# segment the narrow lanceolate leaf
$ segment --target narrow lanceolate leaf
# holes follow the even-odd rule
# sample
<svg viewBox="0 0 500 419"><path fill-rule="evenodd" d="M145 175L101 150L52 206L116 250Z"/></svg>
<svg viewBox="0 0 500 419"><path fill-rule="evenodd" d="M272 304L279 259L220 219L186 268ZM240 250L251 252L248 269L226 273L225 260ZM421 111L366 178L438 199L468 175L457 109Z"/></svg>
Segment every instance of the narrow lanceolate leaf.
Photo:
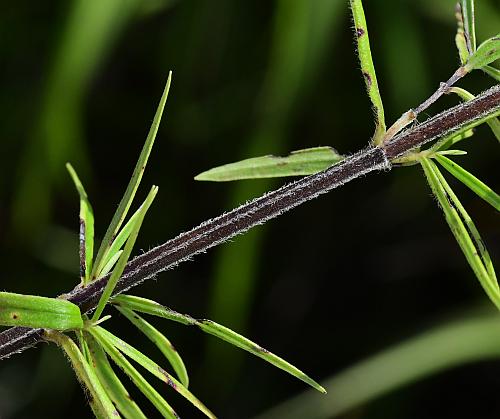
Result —
<svg viewBox="0 0 500 419"><path fill-rule="evenodd" d="M92 362L95 367L95 371L97 376L101 382L107 393L121 414L128 419L145 419L147 418L135 402L131 398L128 392L113 370L104 351L89 333L85 333L88 346Z"/></svg>
<svg viewBox="0 0 500 419"><path fill-rule="evenodd" d="M487 65L481 69L487 74L493 78L498 82L500 82L500 70L492 66Z"/></svg>
<svg viewBox="0 0 500 419"><path fill-rule="evenodd" d="M3 292L0 292L0 325L7 326L19 326L60 330L79 329L83 327L83 323L79 307L69 301L57 298L52 298Z"/></svg>
<svg viewBox="0 0 500 419"><path fill-rule="evenodd" d="M81 352L90 369L92 370L92 374L99 380L104 390L111 401L116 405L108 393L106 388L103 383L98 373L97 367L91 356L86 337L85 336L83 330L79 330L77 333L78 341L78 345ZM89 400L89 404L94 415L96 419L107 419L103 412L101 407L101 403L97 400L91 397Z"/></svg>
<svg viewBox="0 0 500 419"><path fill-rule="evenodd" d="M460 3L457 3L455 10L455 14L457 22L457 32L455 36L455 42L457 49L459 53L460 61L462 65L465 65L467 61L470 54L466 36L464 29L464 24L462 11L462 7Z"/></svg>
<svg viewBox="0 0 500 419"><path fill-rule="evenodd" d="M492 262L475 226L467 213L432 160L424 158L420 161L430 186L440 205L445 215L446 220L450 227L468 262L489 298L500 310L500 292Z"/></svg>
<svg viewBox="0 0 500 419"><path fill-rule="evenodd" d="M198 321L198 327L202 330L223 340L231 344L247 351L263 359L277 367L289 373L299 379L303 381L322 393L326 393L326 391L323 387L300 370L281 358L275 355L264 348L232 330L210 320L203 319Z"/></svg>
<svg viewBox="0 0 500 419"><path fill-rule="evenodd" d="M111 301L112 304L118 307L125 307L135 312L139 312L167 319L186 325L197 325L198 321L194 318L188 315L185 315L177 312L154 301L141 297L123 294L121 294L114 297Z"/></svg>
<svg viewBox="0 0 500 419"><path fill-rule="evenodd" d="M215 418L215 415L199 400L177 380L152 360L124 341L99 326L91 327L90 333L101 343L105 341L112 345L121 352L138 363L156 377L167 384L189 401L209 418Z"/></svg>
<svg viewBox="0 0 500 419"><path fill-rule="evenodd" d="M150 153L154 143L159 126L170 88L172 74L170 71L166 85L146 140L134 170L130 181L118 207L106 232L96 257L94 268L92 272L92 278L96 280L96 273L104 266L102 260L106 259L106 255L121 226L125 219L132 202L142 178Z"/></svg>
<svg viewBox="0 0 500 419"><path fill-rule="evenodd" d="M148 322L140 316L131 310L124 307L116 306L117 309L132 323L154 343L167 359L177 375L181 383L187 388L189 384L189 380L186 368L182 359L173 345L164 335Z"/></svg>
<svg viewBox="0 0 500 419"><path fill-rule="evenodd" d="M80 272L81 282L84 286L89 282L92 269L92 265L94 246L94 217L93 210L85 190L76 172L70 163L66 163L66 167L71 176L80 197L80 212L79 216L80 220L80 230L79 234L80 250Z"/></svg>
<svg viewBox="0 0 500 419"><path fill-rule="evenodd" d="M95 334L95 327L91 327L88 331L96 340L117 366L121 368L125 374L129 376L132 381L136 386L152 403L164 418L177 419L178 415L168 403L147 381L132 365L118 349L107 340Z"/></svg>
<svg viewBox="0 0 500 419"><path fill-rule="evenodd" d="M123 252L123 250L120 250L114 254L109 260L102 270L100 276L102 277L108 274L114 266L119 259L121 255Z"/></svg>
<svg viewBox="0 0 500 419"><path fill-rule="evenodd" d="M480 69L495 61L500 58L500 33L495 36L483 42L477 49L475 53L470 56L468 61L464 68L465 72L469 72L476 69Z"/></svg>
<svg viewBox="0 0 500 419"><path fill-rule="evenodd" d="M500 292L500 288L496 276L493 264L488 252L480 235L472 220L456 195L448 184L436 165L432 162L436 174L440 182L443 186L447 194L452 201L464 224L465 225L475 247L476 247L476 251L472 256L478 256L483 264L490 278L492 287Z"/></svg>
<svg viewBox="0 0 500 419"><path fill-rule="evenodd" d="M217 337L229 343L247 351L259 357L310 385L322 393L326 393L325 389L301 371L286 361L239 334L227 328L209 320L198 320L186 315L178 313L153 301L139 297L127 295L121 295L114 297L113 302L116 306L129 308L131 310L169 319L183 324L196 326L205 332Z"/></svg>
<svg viewBox="0 0 500 419"><path fill-rule="evenodd" d="M154 199L158 191L158 187L153 186L144 203L141 207L139 214L135 220L133 226L122 253L112 273L100 298L97 306L92 318L94 322L98 320L104 309L119 279L122 274L133 248L146 213Z"/></svg>
<svg viewBox="0 0 500 419"><path fill-rule="evenodd" d="M366 85L368 93L374 109L376 127L373 139L374 145L379 145L382 141L386 129L384 111L383 105L379 89L371 53L367 26L363 6L361 0L350 0L350 4L353 16L359 58L362 72Z"/></svg>
<svg viewBox="0 0 500 419"><path fill-rule="evenodd" d="M469 54L473 54L476 50L476 44L475 23L474 0L462 0L461 5L463 21L463 27L469 53Z"/></svg>
<svg viewBox="0 0 500 419"><path fill-rule="evenodd" d="M498 141L500 141L500 120L496 117L485 119L485 121L490 127ZM461 88L456 87L452 87L449 91L458 94L465 102L471 100L475 98L475 96L466 90Z"/></svg>
<svg viewBox="0 0 500 419"><path fill-rule="evenodd" d="M441 139L432 146L429 150L436 151L443 151L448 149L457 143L463 140L471 137L475 134L473 129L466 128L461 132L455 133L446 136Z"/></svg>
<svg viewBox="0 0 500 419"><path fill-rule="evenodd" d="M435 158L444 168L479 196L491 205L498 211L500 211L500 196L480 180L453 161L442 155L437 154Z"/></svg>
<svg viewBox="0 0 500 419"><path fill-rule="evenodd" d="M119 414L101 383L94 370L87 361L75 342L69 337L61 333L53 331L44 331L44 338L55 343L62 348L68 357L75 372L79 380L88 390L90 394L92 402L92 407L97 417L108 418L120 418Z"/></svg>
<svg viewBox="0 0 500 419"><path fill-rule="evenodd" d="M434 154L443 155L461 156L466 155L467 153L466 151L454 149L450 149L448 150L438 151L438 152Z"/></svg>
<svg viewBox="0 0 500 419"><path fill-rule="evenodd" d="M316 147L292 152L286 157L273 156L271 155L247 159L237 162L217 167L204 172L196 176L194 180L207 181L229 181L245 179L267 178L293 176L300 176L313 174L321 171L341 161L343 158L336 150L330 147Z"/></svg>
<svg viewBox="0 0 500 419"><path fill-rule="evenodd" d="M113 241L108 251L102 261L100 265L103 268L98 268L96 272L96 277L101 277L106 275L105 270L108 269L113 260L116 262L118 260L116 255L119 254L122 247L125 243L129 237L136 223L137 218L140 216L142 209L142 205L130 218L128 222L122 228L119 233Z"/></svg>

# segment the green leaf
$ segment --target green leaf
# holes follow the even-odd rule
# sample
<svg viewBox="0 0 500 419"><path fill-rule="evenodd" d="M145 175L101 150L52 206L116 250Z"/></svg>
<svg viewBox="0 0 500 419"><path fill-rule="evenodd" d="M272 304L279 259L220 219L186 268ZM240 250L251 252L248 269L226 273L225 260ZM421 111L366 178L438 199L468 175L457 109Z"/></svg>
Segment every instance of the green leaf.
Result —
<svg viewBox="0 0 500 419"><path fill-rule="evenodd" d="M197 175L194 179L201 181L227 181L247 179L265 178L310 175L323 170L341 161L343 158L336 150L330 147L316 147L291 152L288 156L284 157L273 156L271 155L247 159L237 162L228 164L214 168Z"/></svg>
<svg viewBox="0 0 500 419"><path fill-rule="evenodd" d="M270 352L259 345L232 330L210 320L204 319L198 321L198 327L205 332L215 336L231 344L249 352L261 358L275 366L285 371L308 384L317 390L323 393L327 393L325 389L315 381L298 369L286 361Z"/></svg>
<svg viewBox="0 0 500 419"><path fill-rule="evenodd" d="M80 200L80 234L79 238L80 244L80 271L81 283L85 286L89 282L92 269L92 265L94 246L94 216L92 207L90 203L86 192L76 172L70 163L66 163L66 167L72 179L79 194Z"/></svg>
<svg viewBox="0 0 500 419"><path fill-rule="evenodd" d="M79 329L83 327L83 323L79 307L72 303L63 299L19 294L4 292L0 292L0 325L9 326L19 326L60 330Z"/></svg>
<svg viewBox="0 0 500 419"><path fill-rule="evenodd" d="M119 418L120 416L97 376L94 370L87 361L78 347L72 339L61 333L53 331L44 331L44 338L55 343L62 348L68 357L77 376L80 382L83 383L90 393L92 402L92 407L95 412L97 417L109 418L114 417Z"/></svg>
<svg viewBox="0 0 500 419"><path fill-rule="evenodd" d="M376 146L382 142L386 129L384 111L383 105L378 85L375 69L372 58L369 39L368 32L363 6L361 0L350 0L350 4L353 16L359 58L362 72L370 99L374 110L376 127L373 138L373 142Z"/></svg>
<svg viewBox="0 0 500 419"><path fill-rule="evenodd" d="M102 341L106 341L124 354L138 363L156 377L167 384L189 401L209 418L215 418L215 415L211 411L177 380L152 360L127 343L106 330L99 326L94 326L88 331L103 345Z"/></svg>
<svg viewBox="0 0 500 419"><path fill-rule="evenodd" d="M500 308L500 292L492 262L480 236L474 224L456 196L451 189L433 161L424 157L420 162L430 186L440 205L445 215L445 218L450 227L468 262L486 293L499 310Z"/></svg>
<svg viewBox="0 0 500 419"><path fill-rule="evenodd" d="M189 379L186 368L182 359L173 345L164 335L148 322L128 308L124 307L116 306L120 313L122 314L153 342L164 355L167 359L177 375L181 383L187 388L189 384Z"/></svg>
<svg viewBox="0 0 500 419"><path fill-rule="evenodd" d="M113 370L104 351L89 333L86 333L86 343L88 347L92 362L95 366L95 372L112 401L123 416L128 419L145 419L147 418L135 402L131 398L128 392L118 377Z"/></svg>
<svg viewBox="0 0 500 419"><path fill-rule="evenodd" d="M118 260L123 252L123 250L119 250L112 256L102 270L100 274L100 277L106 276L111 270Z"/></svg>
<svg viewBox="0 0 500 419"><path fill-rule="evenodd" d="M480 197L494 207L498 211L500 211L500 196L485 184L456 163L444 156L437 154L435 158L443 167L465 185L468 187Z"/></svg>
<svg viewBox="0 0 500 419"><path fill-rule="evenodd" d="M104 238L97 254L91 278L96 279L96 273L104 267L103 259L108 261L107 254L122 224L125 219L135 195L143 175L151 150L154 143L170 88L172 74L170 71L166 85L146 140L134 170L130 181L119 205L105 234Z"/></svg>
<svg viewBox="0 0 500 419"><path fill-rule="evenodd" d="M463 131L455 132L451 134L444 137L435 143L429 150L436 151L444 151L448 149L457 143L465 139L472 137L474 134L474 129L464 128Z"/></svg>
<svg viewBox="0 0 500 419"><path fill-rule="evenodd" d="M490 127L498 141L500 141L500 120L496 117L490 118L484 120ZM474 100L475 96L466 90L461 88L456 87L452 87L449 92L455 93L461 97L465 101Z"/></svg>
<svg viewBox="0 0 500 419"><path fill-rule="evenodd" d="M476 47L475 21L474 4L474 0L462 0L461 5L465 37L466 41L468 50L470 55L476 52Z"/></svg>
<svg viewBox="0 0 500 419"><path fill-rule="evenodd" d="M108 341L105 337L99 336L95 333L95 327L91 327L88 331L96 340L117 366L123 370L125 374L129 376L136 386L151 402L162 415L163 417L171 419L178 419L178 416L171 406L166 401L144 378L132 365L118 349Z"/></svg>
<svg viewBox="0 0 500 419"><path fill-rule="evenodd" d="M467 72L477 69L481 69L500 58L500 33L495 36L483 42L477 49L474 54L471 55L467 63L464 67L464 70Z"/></svg>
<svg viewBox="0 0 500 419"><path fill-rule="evenodd" d="M92 318L92 321L97 321L102 313L118 281L122 274L133 248L146 213L154 199L158 191L158 187L153 186L145 201L141 207L139 214L135 221L132 229L125 245L123 252L120 256L114 269L99 300L98 304Z"/></svg>
<svg viewBox="0 0 500 419"><path fill-rule="evenodd" d="M189 326L198 324L198 320L190 316L179 313L154 301L141 297L124 294L119 294L121 295L114 296L111 302L114 306L127 308L135 312L139 312L171 320Z"/></svg>
<svg viewBox="0 0 500 419"><path fill-rule="evenodd" d="M459 53L460 61L463 66L467 61L470 55L467 39L464 28L464 22L463 18L462 7L460 3L457 3L455 11L455 14L457 22L457 32L455 37L455 41L457 49Z"/></svg>
<svg viewBox="0 0 500 419"><path fill-rule="evenodd" d="M449 155L458 156L467 155L467 152L462 150L452 149L447 149L449 150L444 150L436 152L435 154L442 155Z"/></svg>
<svg viewBox="0 0 500 419"><path fill-rule="evenodd" d="M326 393L325 389L301 371L286 361L239 334L227 328L209 320L198 320L186 315L181 314L150 300L139 297L127 295L120 295L113 298L112 303L121 307L125 307L131 310L169 319L187 325L193 325L198 327L202 330L259 357L310 385L322 393Z"/></svg>
<svg viewBox="0 0 500 419"><path fill-rule="evenodd" d="M113 241L108 251L102 261L100 265L102 266L102 271L98 269L96 273L96 277L101 277L105 275L105 271L109 266L112 260L117 260L116 256L120 251L120 250L127 240L131 233L138 217L140 216L142 209L142 205L130 218L128 222L122 228L119 233Z"/></svg>
<svg viewBox="0 0 500 419"><path fill-rule="evenodd" d="M500 70L492 66L487 65L480 69L493 78L497 81L500 82Z"/></svg>

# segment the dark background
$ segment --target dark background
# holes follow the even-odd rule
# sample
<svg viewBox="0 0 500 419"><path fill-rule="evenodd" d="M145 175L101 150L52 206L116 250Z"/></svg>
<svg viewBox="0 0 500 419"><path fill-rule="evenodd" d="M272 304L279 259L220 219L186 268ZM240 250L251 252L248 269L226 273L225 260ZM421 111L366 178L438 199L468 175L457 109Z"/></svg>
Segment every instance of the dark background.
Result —
<svg viewBox="0 0 500 419"><path fill-rule="evenodd" d="M71 161L85 184L96 214L96 234L101 237L125 188L153 116L169 70L175 73L166 109L139 196L142 200L152 183L159 185L160 193L147 216L134 253L138 254L285 181L244 181L236 183L196 183L192 177L205 169L244 158L330 144L344 154L365 147L373 131L372 116L355 53L347 1L325 0L235 1L87 0L40 2L0 2L0 277L2 290L52 296L71 289L78 281L77 239L78 199L63 163ZM245 334L321 381L356 362L481 303L491 306L455 242L417 165L360 179L188 262L133 291L184 313L212 319ZM411 1L389 0L365 4L374 59L389 124L410 107L416 106L456 69L454 1ZM155 324L172 340L188 365L192 391L221 417L246 419L306 389L304 384L264 362L190 328L158 320ZM423 417L492 418L499 416L500 361L488 361L453 369L400 389L345 416L355 418ZM2 362L0 368L0 418L91 417L85 398L63 354L51 345L44 344ZM479 127L475 136L461 147L470 153L459 162L498 191L498 144L487 127ZM490 206L446 175L469 211L495 259L500 249L498 217ZM499 31L500 4L495 0L477 2L478 37L481 41ZM122 318L113 313L107 326L160 361L158 353ZM459 84L477 93L493 82L478 72ZM200 417L197 411L170 391L167 396L182 417ZM458 101L447 96L429 110L430 115ZM136 396L146 410L148 401Z"/></svg>

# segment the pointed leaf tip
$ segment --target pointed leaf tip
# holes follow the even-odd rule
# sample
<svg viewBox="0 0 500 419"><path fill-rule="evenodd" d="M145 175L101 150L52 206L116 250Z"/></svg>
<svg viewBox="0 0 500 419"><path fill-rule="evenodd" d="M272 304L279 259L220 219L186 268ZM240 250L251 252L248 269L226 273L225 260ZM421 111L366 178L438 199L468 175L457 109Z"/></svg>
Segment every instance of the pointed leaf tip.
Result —
<svg viewBox="0 0 500 419"><path fill-rule="evenodd" d="M214 181L218 182L248 179L269 178L310 175L321 171L341 161L344 157L337 152L334 148L325 146L311 148L294 151L284 157L269 155L242 160L237 162L219 166L201 173L193 179L200 181Z"/></svg>

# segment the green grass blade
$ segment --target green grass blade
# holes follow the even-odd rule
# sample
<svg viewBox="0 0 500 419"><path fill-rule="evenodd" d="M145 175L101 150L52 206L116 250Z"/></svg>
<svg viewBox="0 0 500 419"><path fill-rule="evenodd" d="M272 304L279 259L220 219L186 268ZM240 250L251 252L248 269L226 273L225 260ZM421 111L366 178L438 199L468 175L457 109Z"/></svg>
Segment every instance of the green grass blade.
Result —
<svg viewBox="0 0 500 419"><path fill-rule="evenodd" d="M151 127L127 188L107 230L96 257L95 266L100 267L102 259L105 259L113 240L116 236L122 224L125 219L141 180L152 148L154 143L159 126L170 88L172 73L170 72ZM92 274L92 279L96 278L95 268Z"/></svg>
<svg viewBox="0 0 500 419"><path fill-rule="evenodd" d="M119 350L104 337L97 333L95 327L91 327L88 331L109 356L117 366L121 368L126 375L128 375L137 388L148 398L164 418L177 419L178 415L168 403L147 381L132 365Z"/></svg>
<svg viewBox="0 0 500 419"><path fill-rule="evenodd" d="M480 197L494 207L498 211L500 211L500 196L480 180L453 161L442 155L437 154L435 158L443 167L465 185L468 187Z"/></svg>
<svg viewBox="0 0 500 419"><path fill-rule="evenodd" d="M94 370L87 361L75 342L67 336L59 332L51 331L44 331L44 338L55 343L62 348L68 357L75 372L80 382L83 383L90 393L93 403L92 408L96 410L96 416L106 418L114 417L119 418L120 416L97 376Z"/></svg>
<svg viewBox="0 0 500 419"><path fill-rule="evenodd" d="M7 292L0 292L0 325L7 326L18 326L36 328L44 328L65 331L63 330L79 329L83 327L83 323L79 307L69 301L63 299L11 293Z"/></svg>
<svg viewBox="0 0 500 419"><path fill-rule="evenodd" d="M483 68L488 65L500 58L500 33L495 36L490 38L482 43L477 49L474 54L470 56L468 61L464 68L466 72L470 72L470 71Z"/></svg>
<svg viewBox="0 0 500 419"><path fill-rule="evenodd" d="M96 279L103 276L107 273L103 273L113 259L116 259L116 256L130 235L135 223L141 212L142 206L130 217L128 222L123 227L113 241L109 249L106 254L103 258L98 266L95 271Z"/></svg>
<svg viewBox="0 0 500 419"><path fill-rule="evenodd" d="M120 256L114 269L99 300L98 304L92 318L92 321L97 321L102 313L119 279L122 274L133 248L146 213L154 199L158 191L158 187L153 186L144 203L141 207L139 215L135 221L133 228L125 245L123 252Z"/></svg>
<svg viewBox="0 0 500 419"><path fill-rule="evenodd" d="M429 159L423 158L420 162L430 186L440 205L445 215L446 220L468 262L486 293L494 304L500 309L500 292L490 258L474 225L457 198L440 173L436 165Z"/></svg>
<svg viewBox="0 0 500 419"><path fill-rule="evenodd" d="M500 82L500 70L492 66L487 65L482 68L482 72L483 71L487 74L493 78L498 82Z"/></svg>
<svg viewBox="0 0 500 419"><path fill-rule="evenodd" d="M485 119L485 121L490 127L498 141L500 141L500 120L496 117L492 118ZM455 93L461 97L464 101L468 101L474 99L475 97L474 95L464 89L456 87L452 87L449 91Z"/></svg>
<svg viewBox="0 0 500 419"><path fill-rule="evenodd" d="M154 343L167 359L177 375L181 383L187 388L189 385L189 379L186 368L182 359L173 345L164 335L148 322L131 310L124 307L115 306L121 314L122 314Z"/></svg>
<svg viewBox="0 0 500 419"><path fill-rule="evenodd" d="M126 28L133 24L140 0L113 0L99 1L73 0L66 3L59 17L56 31L46 45L51 50L50 57L37 69L44 81L37 90L37 104L30 113L30 123L24 129L23 147L26 151L21 160L20 170L16 177L17 182L12 213L14 218L13 227L23 239L38 240L43 230L49 226L54 202L53 196L63 177L64 163L69 160L77 162L81 173L91 175L85 129L85 111L89 95L96 78L122 38Z"/></svg>
<svg viewBox="0 0 500 419"><path fill-rule="evenodd" d="M462 0L461 3L462 12L464 27L465 36L467 43L469 54L475 53L476 49L476 44L475 21L474 4L474 0Z"/></svg>
<svg viewBox="0 0 500 419"><path fill-rule="evenodd" d="M186 315L180 314L153 301L144 298L127 295L119 295L113 299L113 304L133 310L179 322L186 325L195 325L205 332L214 336L255 355L310 385L320 392L325 393L324 388L301 371L286 361L239 334L227 328L209 320L198 320Z"/></svg>
<svg viewBox="0 0 500 419"><path fill-rule="evenodd" d="M386 129L384 111L383 105L378 85L375 69L372 58L367 26L363 6L361 0L350 0L350 4L352 12L355 28L355 32L359 58L362 72L370 99L374 110L376 127L373 139L373 144L378 145L382 142Z"/></svg>
<svg viewBox="0 0 500 419"><path fill-rule="evenodd" d="M247 159L237 162L217 167L204 172L193 178L200 181L229 181L245 179L267 178L293 176L298 176L314 174L327 168L341 161L343 158L336 150L330 147L317 147L291 152L287 157L280 157L271 155Z"/></svg>
<svg viewBox="0 0 500 419"><path fill-rule="evenodd" d="M79 238L80 244L80 271L81 283L85 286L89 282L92 270L92 266L94 246L94 217L93 210L85 190L76 172L70 163L66 163L66 167L74 183L80 198L80 234Z"/></svg>
<svg viewBox="0 0 500 419"><path fill-rule="evenodd" d="M189 401L209 418L215 419L215 415L198 399L177 380L166 371L148 357L143 354L135 348L106 330L99 326L94 326L92 333L101 343L104 339L125 355L137 362L139 364L160 380L167 384Z"/></svg>
<svg viewBox="0 0 500 419"><path fill-rule="evenodd" d="M95 372L109 396L121 414L128 419L147 419L139 407L131 398L128 392L118 377L113 370L104 351L88 332L85 341L88 348L93 365L95 365Z"/></svg>

